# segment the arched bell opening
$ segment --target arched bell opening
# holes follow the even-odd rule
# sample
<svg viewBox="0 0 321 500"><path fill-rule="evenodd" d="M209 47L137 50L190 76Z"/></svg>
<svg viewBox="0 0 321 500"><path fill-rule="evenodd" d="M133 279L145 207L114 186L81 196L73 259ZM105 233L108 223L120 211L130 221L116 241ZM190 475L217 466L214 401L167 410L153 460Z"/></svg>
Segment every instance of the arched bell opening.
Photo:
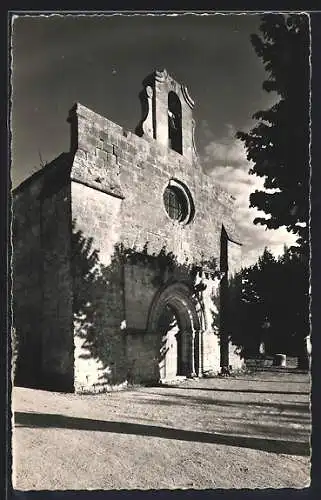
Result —
<svg viewBox="0 0 321 500"><path fill-rule="evenodd" d="M169 147L182 155L182 108L180 100L176 93L172 91L168 93L168 127Z"/></svg>

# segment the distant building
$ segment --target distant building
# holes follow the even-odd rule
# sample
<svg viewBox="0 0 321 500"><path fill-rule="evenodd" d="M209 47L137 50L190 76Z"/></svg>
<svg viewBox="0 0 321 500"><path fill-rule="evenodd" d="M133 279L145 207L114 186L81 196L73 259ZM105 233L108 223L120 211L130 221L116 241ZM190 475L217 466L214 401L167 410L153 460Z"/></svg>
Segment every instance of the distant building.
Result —
<svg viewBox="0 0 321 500"><path fill-rule="evenodd" d="M178 376L201 376L210 371L218 372L223 368L240 366L241 361L230 344L224 318L229 313L225 306L228 289L228 276L240 267L241 248L233 220L233 198L219 187L211 177L203 172L196 153L194 139L193 102L185 86L177 83L165 71L156 71L144 80L141 95L143 116L134 134L78 103L71 109L68 120L71 128L70 152L64 153L23 182L13 192L13 299L14 321L19 348L16 377L16 384L68 391L98 391L127 381L148 382L174 379Z"/></svg>

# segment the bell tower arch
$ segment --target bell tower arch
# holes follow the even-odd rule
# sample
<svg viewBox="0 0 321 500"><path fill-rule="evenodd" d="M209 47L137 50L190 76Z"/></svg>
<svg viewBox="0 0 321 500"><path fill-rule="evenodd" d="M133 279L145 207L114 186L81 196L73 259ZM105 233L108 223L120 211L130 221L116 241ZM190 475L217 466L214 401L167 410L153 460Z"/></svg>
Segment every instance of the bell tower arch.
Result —
<svg viewBox="0 0 321 500"><path fill-rule="evenodd" d="M154 139L159 143L175 151L183 156L191 162L196 154L194 135L195 123L193 116L194 101L190 96L186 86L175 81L165 69L161 71L157 70L143 80L143 89L139 95L142 107L142 118L139 124L136 128L137 135L144 137L149 137Z"/></svg>

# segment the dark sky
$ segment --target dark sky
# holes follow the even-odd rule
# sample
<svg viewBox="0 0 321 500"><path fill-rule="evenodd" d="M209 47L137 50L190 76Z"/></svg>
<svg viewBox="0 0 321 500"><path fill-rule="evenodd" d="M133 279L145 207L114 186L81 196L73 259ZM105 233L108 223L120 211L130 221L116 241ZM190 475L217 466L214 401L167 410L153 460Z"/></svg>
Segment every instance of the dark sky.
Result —
<svg viewBox="0 0 321 500"><path fill-rule="evenodd" d="M70 108L76 100L130 130L134 130L140 118L140 105L138 96L143 78L156 68L165 68L178 82L186 84L195 102L194 115L197 124L196 133L199 154L218 181L238 196L239 220L247 256L244 262L253 261L266 245L276 252L282 250L283 243L290 240L285 231L266 231L261 227L254 227L252 223L254 211L248 209L248 194L257 184L256 178L247 175L248 165L241 145L234 137L236 130L248 128L255 123L250 119L255 111L269 107L275 98L261 89L266 73L250 42L250 34L259 30L259 16L250 14L232 15L149 15L76 16L55 14L50 16L18 16L13 22L12 53L12 182L14 187L40 167L41 162L48 162L69 148L69 129L66 119Z"/></svg>

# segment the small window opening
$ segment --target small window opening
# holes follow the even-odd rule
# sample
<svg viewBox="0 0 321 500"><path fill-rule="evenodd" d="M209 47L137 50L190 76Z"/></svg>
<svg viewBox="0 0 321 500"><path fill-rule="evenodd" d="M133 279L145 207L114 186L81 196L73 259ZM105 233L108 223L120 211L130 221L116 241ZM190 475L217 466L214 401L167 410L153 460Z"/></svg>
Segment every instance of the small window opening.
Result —
<svg viewBox="0 0 321 500"><path fill-rule="evenodd" d="M182 154L182 113L181 104L177 94L171 91L168 95L168 126L169 142L169 146L178 153Z"/></svg>

